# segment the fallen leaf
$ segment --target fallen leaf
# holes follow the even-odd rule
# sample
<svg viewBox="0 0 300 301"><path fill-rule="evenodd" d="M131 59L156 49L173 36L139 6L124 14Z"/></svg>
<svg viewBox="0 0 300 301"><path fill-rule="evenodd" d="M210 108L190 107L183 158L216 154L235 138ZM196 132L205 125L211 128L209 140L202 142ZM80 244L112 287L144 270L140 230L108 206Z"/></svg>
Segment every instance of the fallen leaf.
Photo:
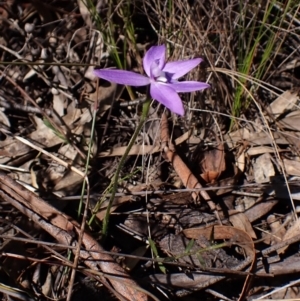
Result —
<svg viewBox="0 0 300 301"><path fill-rule="evenodd" d="M290 239L298 235L299 235L300 227L300 221L298 218L293 224L284 234L282 238L282 241L285 241ZM279 254L283 254L287 250L288 246L282 248L277 250L278 255Z"/></svg>
<svg viewBox="0 0 300 301"><path fill-rule="evenodd" d="M204 236L208 241L212 238L216 240L222 240L226 239L231 241L232 244L236 244L243 248L248 256L255 260L255 250L253 241L249 235L244 231L233 227L220 225L213 225L215 226L210 226L203 228L193 228L185 229L182 231L187 238L193 239L197 239L201 236Z"/></svg>
<svg viewBox="0 0 300 301"><path fill-rule="evenodd" d="M285 116L285 118L281 119L279 122L279 123L281 127L295 131L300 131L300 125L299 121L300 115L300 110L295 110L297 111L292 112Z"/></svg>
<svg viewBox="0 0 300 301"><path fill-rule="evenodd" d="M270 134L266 132L250 132L247 128L242 128L234 132L229 133L224 136L224 140L230 149L231 148L236 147L237 144L246 141L250 145L258 146L267 145L273 145L273 138L276 144L290 145L292 143L297 146L299 143L300 137L300 133L293 131L283 131L279 133L274 131L273 137L270 137Z"/></svg>
<svg viewBox="0 0 300 301"><path fill-rule="evenodd" d="M275 170L273 164L271 160L271 157L269 153L265 153L257 158L253 164L254 176L256 183L265 183L270 182L270 178L274 176L275 176Z"/></svg>
<svg viewBox="0 0 300 301"><path fill-rule="evenodd" d="M254 205L248 209L244 212L250 222L256 221L268 213L278 202L278 200L265 200L262 202L260 202Z"/></svg>
<svg viewBox="0 0 300 301"><path fill-rule="evenodd" d="M86 2L79 0L77 0L77 2L79 9L81 15L87 26L91 28L93 26L91 14L90 10L88 8L87 4L84 3Z"/></svg>
<svg viewBox="0 0 300 301"><path fill-rule="evenodd" d="M286 232L286 230L280 219L279 219L274 215L272 214L267 217L267 222L270 228L272 236L268 237L265 241L270 240L271 245L282 241L282 239ZM281 249L277 250L277 254L280 254L280 250Z"/></svg>
<svg viewBox="0 0 300 301"><path fill-rule="evenodd" d="M289 110L293 109L298 99L297 92L292 92L289 90L283 93L276 98L267 108L267 112L271 114L276 118L277 118L282 114Z"/></svg>
<svg viewBox="0 0 300 301"><path fill-rule="evenodd" d="M267 153L274 153L275 151L276 150L272 147L268 146L255 146L257 147L252 147L250 148L246 151L247 155L251 156L255 156ZM278 152L281 152L285 150L282 150L278 149Z"/></svg>
<svg viewBox="0 0 300 301"><path fill-rule="evenodd" d="M188 238L193 239L197 239L202 236L209 240L213 237L215 239L229 239L232 243L237 245L244 249L247 256L251 259L252 263L248 273L252 272L255 266L255 262L256 256L255 249L253 241L249 235L244 231L233 227L220 225L214 225L216 226L211 226L204 228L192 228L183 230L183 232ZM249 289L249 285L251 281L252 276L249 274L246 279L243 288L238 301L243 300Z"/></svg>
<svg viewBox="0 0 300 301"><path fill-rule="evenodd" d="M116 197L110 209L110 213L115 211L119 206L125 203L132 201L133 197L134 196L129 195L125 195L125 196ZM96 216L99 220L103 221L103 220L107 213L107 209L108 201L104 201L99 210L97 211Z"/></svg>
<svg viewBox="0 0 300 301"><path fill-rule="evenodd" d="M286 173L291 176L300 176L300 161L299 161L300 158L296 158L299 160L296 160L283 159L284 168Z"/></svg>
<svg viewBox="0 0 300 301"><path fill-rule="evenodd" d="M209 148L204 150L200 147L196 149L193 155L194 159L193 158L194 163L199 164L200 169L202 172L200 176L205 182L210 183L214 183L221 174L226 168L225 158L224 145L219 139L220 138L216 137L217 141L217 145L213 147L207 147Z"/></svg>
<svg viewBox="0 0 300 301"><path fill-rule="evenodd" d="M239 212L235 210L229 210L228 215L229 213L229 220L234 227L242 230L249 234L253 239L257 239L257 237L248 218L247 217L243 212Z"/></svg>

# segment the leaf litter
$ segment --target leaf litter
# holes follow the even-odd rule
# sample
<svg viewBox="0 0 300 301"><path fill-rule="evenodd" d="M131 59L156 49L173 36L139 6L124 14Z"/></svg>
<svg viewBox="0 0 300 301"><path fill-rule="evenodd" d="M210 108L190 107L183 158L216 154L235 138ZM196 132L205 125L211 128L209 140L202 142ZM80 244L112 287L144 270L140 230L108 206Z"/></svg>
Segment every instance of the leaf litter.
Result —
<svg viewBox="0 0 300 301"><path fill-rule="evenodd" d="M35 300L38 296L42 298L82 300L88 298L108 300L251 300L299 298L297 246L300 240L298 215L299 187L299 87L297 49L292 54L283 52L299 41L299 31L293 22L299 22L299 11L295 10L293 19L288 16L278 29L282 36L282 44L272 58L261 81L249 76L242 95L245 106L239 116L233 116L231 111L237 86L230 72L237 69L235 16L242 16L227 2L217 23L212 16L219 13L223 2L208 7L203 3L175 4L169 11L156 2L141 1L144 9L136 10L136 1L130 8L137 29L134 39L126 29L125 6L99 1L93 9L108 24L100 29L93 10L85 5L84 1L48 2L35 1L23 3L10 1L0 4L0 47L1 63L0 112L1 132L0 139L1 253L0 290L2 299ZM181 118L170 114L157 104L153 104L146 123L129 154L119 180L118 190L112 204L108 236L102 237L101 224L105 218L110 192L107 188L138 124L142 105L130 100L128 88L96 79L93 73L95 67L116 67L110 55L115 48L132 72L140 72L142 57L151 46L161 45L167 41L170 59L174 61L202 56L207 65L195 69L186 80L207 81L212 87L211 91L182 96L186 114ZM119 27L113 33L115 46L105 40L110 19ZM84 193L85 211L79 211L80 193L84 180L87 184ZM250 0L247 15L249 21L259 17ZM259 47L251 70L254 74L258 68L257 58L265 58ZM178 39L167 34L166 27L171 33L182 32ZM293 27L293 34L286 36L285 26ZM92 129L95 110L97 110L94 133ZM133 90L138 93L146 93L143 89ZM91 161L86 168L88 153ZM224 33L228 28L228 38Z"/></svg>

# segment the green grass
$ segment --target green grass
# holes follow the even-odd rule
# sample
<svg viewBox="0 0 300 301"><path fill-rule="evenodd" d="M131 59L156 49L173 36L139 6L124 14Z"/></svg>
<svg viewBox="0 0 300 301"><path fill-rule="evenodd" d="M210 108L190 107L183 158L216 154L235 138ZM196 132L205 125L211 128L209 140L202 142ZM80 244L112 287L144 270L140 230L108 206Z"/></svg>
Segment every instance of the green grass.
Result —
<svg viewBox="0 0 300 301"><path fill-rule="evenodd" d="M118 12L113 11L115 6L113 2L114 1L110 1L106 16L108 23L106 23L98 14L95 6L91 0L81 0L90 12L91 17L95 23L97 29L102 35L105 44L108 48L111 56L115 64L118 69L126 69L127 66L126 61L126 55L128 51L128 43L130 42L134 49L137 49L136 45L135 36L135 29L131 17L130 4L131 2L129 0L123 1L121 6L118 7ZM123 54L123 60L120 56L118 49L117 41L115 35L118 30L119 29L124 36L124 40L122 52ZM113 17L115 13L119 14L122 18L124 22L123 28L117 28ZM135 99L135 96L131 88L127 86L126 88L131 100Z"/></svg>
<svg viewBox="0 0 300 301"><path fill-rule="evenodd" d="M116 26L114 23L113 13L114 9L113 1L111 1L107 12L108 25L103 21L97 13L96 8L91 0L82 0L88 9L96 25L96 28L102 33L105 45L109 48L111 57L112 57L114 62L118 69L127 69L126 58L129 49L134 50L137 56L139 56L137 49L135 37L135 29L131 18L132 16L130 8L131 2L129 1L123 1L121 6L118 7L118 13L124 22L123 28L119 28L124 35L123 48L122 50L123 54L123 61L120 57L115 36ZM102 198L97 203L93 211L101 206L105 200L108 193L114 195L116 188L116 183L118 183L118 178L119 172L116 172L117 175L113 178L111 183L105 191ZM107 210L103 225L103 235L107 234L109 215L113 197L111 197ZM83 201L83 197L85 192L86 182L84 182L82 188L82 193L81 191L82 198L79 206L78 213L80 215L82 211ZM131 87L126 87L129 95L132 100L136 97L135 96ZM94 135L96 114L94 112L93 121L93 127L91 131L91 135ZM90 225L96 216L94 212L89 222ZM86 172L87 172L90 156L86 163ZM119 170L122 163L126 158L122 158L118 170ZM89 157L91 150L91 144L89 147Z"/></svg>
<svg viewBox="0 0 300 301"><path fill-rule="evenodd" d="M282 5L277 0L267 1L266 5L262 8L257 4L251 21L246 17L248 8L249 7L245 7L243 2L240 3L240 30L238 34L239 38L238 61L238 72L239 72L245 75L250 75L256 79L261 80L269 69L271 64L273 63L274 57L281 45L277 40L279 33L278 29L285 27L283 23L287 14L291 9L292 5L292 1L288 1L285 6L283 13L274 6L277 5ZM238 79L242 84L237 85L232 108L232 115L236 117L240 116L241 111L245 109L249 106L249 99L245 92L244 88L249 82L245 77ZM262 53L260 60L256 63L256 57L258 53ZM252 86L250 90L252 92L256 87ZM232 118L231 127L233 124L233 120ZM263 17L260 16L263 11ZM249 26L249 22L251 22L250 29ZM246 46L244 46L246 40Z"/></svg>

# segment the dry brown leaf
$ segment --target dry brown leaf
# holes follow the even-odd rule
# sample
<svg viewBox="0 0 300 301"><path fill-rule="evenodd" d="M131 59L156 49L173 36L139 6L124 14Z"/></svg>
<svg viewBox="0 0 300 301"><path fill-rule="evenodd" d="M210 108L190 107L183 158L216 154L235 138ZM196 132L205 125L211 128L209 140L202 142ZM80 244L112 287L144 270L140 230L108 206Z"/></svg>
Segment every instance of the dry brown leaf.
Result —
<svg viewBox="0 0 300 301"><path fill-rule="evenodd" d="M132 258L126 257L123 263L124 264L124 268L128 271L131 271L137 265L140 260L139 258ZM145 256L146 251L147 253L148 247L147 245L144 245L139 247L129 254L131 255L135 255L139 257Z"/></svg>
<svg viewBox="0 0 300 301"><path fill-rule="evenodd" d="M298 99L297 92L293 92L289 90L287 91L286 91L277 98L271 103L267 109L267 112L271 114L276 118L277 118L282 114L289 110L293 109Z"/></svg>
<svg viewBox="0 0 300 301"><path fill-rule="evenodd" d="M30 153L31 149L26 145L19 141L17 141L12 137L7 137L4 141L0 141L0 147L1 151L0 156L1 154L0 160L0 164L4 164L12 159L10 158L14 158L22 156L22 155Z"/></svg>
<svg viewBox="0 0 300 301"><path fill-rule="evenodd" d="M273 215L269 215L267 218L267 223L268 223L271 230L272 235L270 238L266 238L265 242L267 242L267 240L270 240L270 242L272 245L282 241L282 239L284 236L286 232L286 230L280 219L276 218L277 217ZM279 250L278 248L277 253L280 254L280 249Z"/></svg>
<svg viewBox="0 0 300 301"><path fill-rule="evenodd" d="M41 286L41 290L44 296L48 296L49 297L52 290L54 281L53 278L53 273L50 268L47 273L46 279L43 285Z"/></svg>
<svg viewBox="0 0 300 301"><path fill-rule="evenodd" d="M271 145L273 141L269 134L265 132L250 132L247 128L242 128L234 132L229 133L224 136L225 141L230 148L236 147L237 144L246 141L251 145L257 146L266 145ZM300 133L292 131L287 131L279 133L273 132L273 137L276 144L280 144L289 145L292 141L295 145L299 144L300 137Z"/></svg>
<svg viewBox="0 0 300 301"><path fill-rule="evenodd" d="M242 230L248 233L253 239L257 239L257 237L248 218L247 217L244 213L236 211L237 210L229 210L228 215L229 213L229 220L234 227Z"/></svg>
<svg viewBox="0 0 300 301"><path fill-rule="evenodd" d="M71 102L67 105L66 110L67 114L61 119L63 119L63 123L67 125L71 131L75 127L78 121L81 125L83 123L79 121L82 117L83 115L85 116L86 114L92 116L89 108L78 109L75 102ZM91 116L89 120L88 118L88 122L90 121L92 117Z"/></svg>
<svg viewBox="0 0 300 301"><path fill-rule="evenodd" d="M97 90L93 93L89 93L89 99L95 104L97 100L98 106L98 114L101 113L103 114L105 112L110 108L112 103L113 103L114 99L118 98L118 97L122 92L124 88L124 86L119 85L112 83L107 87L105 86L99 86L99 89Z"/></svg>
<svg viewBox="0 0 300 301"><path fill-rule="evenodd" d="M133 145L128 155L138 155L153 154L161 151L161 147L156 145ZM123 146L125 147L118 147L114 148L111 150L104 151L99 154L99 157L107 157L122 156L126 150L127 146ZM189 139L190 134L190 130L179 137L175 140L175 145L178 145L184 142Z"/></svg>
<svg viewBox="0 0 300 301"><path fill-rule="evenodd" d="M126 196L115 197L114 201L110 209L110 213L115 211L119 206L125 203L129 202L133 200L133 196L129 195L124 195ZM103 220L107 213L107 209L108 201L104 202L96 214L96 216L99 220L103 221Z"/></svg>
<svg viewBox="0 0 300 301"><path fill-rule="evenodd" d="M255 156L267 153L274 153L275 151L273 147L265 146L255 146L257 147L252 147L247 150L247 155L251 156ZM278 152L280 152L283 150L278 149Z"/></svg>
<svg viewBox="0 0 300 301"><path fill-rule="evenodd" d="M49 148L58 145L62 145L58 151L59 157L69 164L78 168L83 165L82 157L80 156L77 148L67 143L60 137L50 128L46 125L42 119L34 116L32 118L37 129L28 135L33 142L38 145L42 145L42 148ZM44 166L42 181L41 183L42 187L54 186L52 192L57 192L59 196L64 196L77 188L82 182L82 176L72 172L58 164L52 164L49 166ZM90 131L90 122L92 118L91 110L88 108L80 109L76 108L75 102L71 102L67 108L67 113L63 118L64 122L72 133L78 137L78 142L84 142L83 151L87 152L87 147L90 141L91 134ZM94 143L92 143L92 149L91 153L93 158L97 152L97 137L94 137ZM14 141L10 148L17 145L18 141ZM19 178L24 179L23 175L19 173ZM62 130L64 127L60 125ZM80 170L84 170L82 166ZM26 182L27 184L31 184L30 182Z"/></svg>
<svg viewBox="0 0 300 301"><path fill-rule="evenodd" d="M204 228L192 228L183 230L184 235L189 238L193 239L197 239L202 236L209 240L213 237L215 239L219 239L221 240L226 239L231 240L232 243L237 245L243 248L248 257L250 257L252 263L249 271L250 273L254 270L256 256L255 249L253 241L249 235L245 232L239 229L233 227L218 225L211 226ZM249 274L246 279L244 285L243 290L240 295L239 300L243 300L248 291L252 276Z"/></svg>
<svg viewBox="0 0 300 301"><path fill-rule="evenodd" d="M216 134L216 145L212 146L208 146L204 149L200 143L193 153L193 163L199 166L199 170L200 176L205 182L211 184L215 183L218 178L221 174L226 169L225 154L224 147L224 143L222 143Z"/></svg>
<svg viewBox="0 0 300 301"><path fill-rule="evenodd" d="M50 179L56 178L55 185L52 192L58 192L62 196L66 195L77 189L79 185L81 185L83 180L81 176L76 173L70 171L59 166L53 165L55 166L50 166L47 170ZM70 162L71 165L76 166L84 173L84 169L82 165L82 160L78 153L76 149L69 145L66 145L60 149L59 152L69 156L73 155L73 159Z"/></svg>
<svg viewBox="0 0 300 301"><path fill-rule="evenodd" d="M225 159L224 147L223 143L219 143L219 145L215 148L206 152L204 152L203 157L204 157L201 163L202 170L204 170L204 172L200 175L202 179L208 183L212 183L216 181L221 174L226 168Z"/></svg>
<svg viewBox="0 0 300 301"><path fill-rule="evenodd" d="M33 142L38 145L43 147L48 148L52 147L58 144L63 142L62 138L55 134L55 132L48 126L45 123L41 118L34 116L33 115L33 119L35 123L36 130L29 134L28 137ZM65 127L61 127L62 130Z"/></svg>
<svg viewBox="0 0 300 301"><path fill-rule="evenodd" d="M268 272L273 275L278 275L295 274L300 272L300 265L299 256L296 252L295 254L289 256L285 258L282 258L282 261L270 264L268 267ZM258 271L259 272L265 272L265 267L261 267Z"/></svg>
<svg viewBox="0 0 300 301"><path fill-rule="evenodd" d="M80 13L83 19L88 27L92 28L93 25L92 20L92 19L90 11L84 1L78 0L77 1Z"/></svg>
<svg viewBox="0 0 300 301"><path fill-rule="evenodd" d="M64 104L66 100L66 96L60 93L55 93L57 94L53 94L53 108L58 115L60 116L64 116L65 114Z"/></svg>
<svg viewBox="0 0 300 301"><path fill-rule="evenodd" d="M51 179L55 179L56 176L56 182L55 180L56 185L55 185L52 190L53 194L54 192L61 197L68 195L73 192L77 189L79 185L81 185L83 181L83 177L78 174L68 170L62 170L62 172L60 172L60 167L58 171L54 168L51 168L49 172L50 172L49 177L51 177Z"/></svg>
<svg viewBox="0 0 300 301"><path fill-rule="evenodd" d="M253 241L249 235L244 231L233 227L220 225L213 225L215 226L210 226L203 228L193 228L185 229L182 231L187 238L193 239L197 239L201 236L204 236L208 241L212 238L216 240L221 240L226 239L231 241L231 243L236 244L245 249L246 254L254 260L255 258L255 250Z"/></svg>
<svg viewBox="0 0 300 301"><path fill-rule="evenodd" d="M239 171L240 170L242 173L245 169L245 151L243 150L240 154L236 161L236 165Z"/></svg>
<svg viewBox="0 0 300 301"><path fill-rule="evenodd" d="M7 128L10 128L11 126L10 122L8 118L5 113L4 113L2 109L0 111L0 124L3 125L7 126Z"/></svg>
<svg viewBox="0 0 300 301"><path fill-rule="evenodd" d="M295 301L299 300L299 288L295 286L290 286L292 287L287 287L272 293L272 300L288 300Z"/></svg>
<svg viewBox="0 0 300 301"><path fill-rule="evenodd" d="M266 200L257 204L256 204L250 208L245 211L245 214L250 222L256 221L257 220L267 214L278 202L278 200Z"/></svg>
<svg viewBox="0 0 300 301"><path fill-rule="evenodd" d="M212 183L215 182L222 172L226 169L225 156L224 148L224 144L219 141L218 140L218 145L215 147L211 149L204 151L200 156L200 162L201 170L204 172L199 176L203 177L201 178L208 183Z"/></svg>
<svg viewBox="0 0 300 301"><path fill-rule="evenodd" d="M285 241L290 239L298 235L299 235L300 227L300 221L298 218L294 223L284 234L282 238L282 241ZM289 246L287 246L277 250L278 255L279 254L281 254L285 253L285 252L288 247Z"/></svg>
<svg viewBox="0 0 300 301"><path fill-rule="evenodd" d="M283 159L284 168L286 173L291 176L300 176L300 162L298 157L297 159L299 160L295 160Z"/></svg>
<svg viewBox="0 0 300 301"><path fill-rule="evenodd" d="M280 126L284 128L296 131L300 131L300 121L299 123L300 115L300 110L298 110L293 112L292 112L287 115L282 119L279 122Z"/></svg>
<svg viewBox="0 0 300 301"><path fill-rule="evenodd" d="M254 176L256 183L265 183L270 182L271 177L275 176L275 170L269 153L265 153L257 158L253 164Z"/></svg>
<svg viewBox="0 0 300 301"><path fill-rule="evenodd" d="M138 155L153 154L160 151L160 146L150 145L133 145L128 155ZM127 146L122 146L124 147L117 147L107 151L101 152L99 155L99 157L107 157L122 156L127 148Z"/></svg>

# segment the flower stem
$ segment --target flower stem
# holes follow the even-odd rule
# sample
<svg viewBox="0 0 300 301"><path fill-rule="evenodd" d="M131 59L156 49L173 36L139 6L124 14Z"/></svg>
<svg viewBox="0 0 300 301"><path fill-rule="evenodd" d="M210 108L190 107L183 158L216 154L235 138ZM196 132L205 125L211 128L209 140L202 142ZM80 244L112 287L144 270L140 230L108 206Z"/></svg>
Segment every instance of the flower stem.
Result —
<svg viewBox="0 0 300 301"><path fill-rule="evenodd" d="M119 176L122 169L125 163L126 159L140 132L147 118L149 112L151 101L150 97L143 103L142 112L142 113L140 121L133 135L130 140L128 145L119 163L114 176L112 179L110 186L112 186L111 195L108 204L105 217L103 221L102 232L105 237L107 233L109 219L110 211L113 202L117 191L118 185Z"/></svg>

